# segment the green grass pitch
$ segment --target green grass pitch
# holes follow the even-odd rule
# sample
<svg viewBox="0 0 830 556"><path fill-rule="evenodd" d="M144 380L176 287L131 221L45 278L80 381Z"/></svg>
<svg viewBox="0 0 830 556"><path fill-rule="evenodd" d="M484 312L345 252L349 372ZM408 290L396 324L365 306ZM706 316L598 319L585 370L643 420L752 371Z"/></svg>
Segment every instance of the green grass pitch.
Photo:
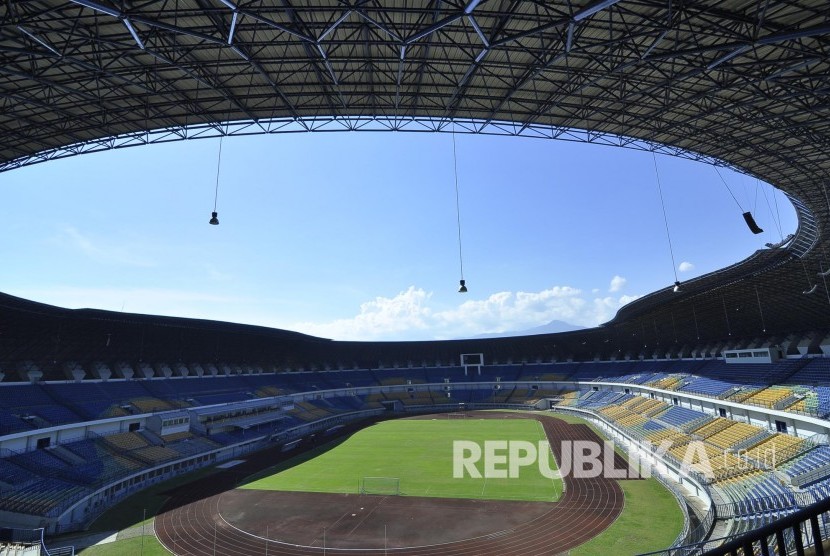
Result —
<svg viewBox="0 0 830 556"><path fill-rule="evenodd" d="M543 477L537 465L522 467L518 478L453 478L453 440L467 440L481 443L488 440L524 440L538 446L538 441L546 438L540 423L534 420L453 419L438 418L430 420L396 420L381 422L358 432L345 441L303 462L278 470L246 484L241 488L286 491L344 493L357 493L362 477L395 477L400 479L400 493L409 496L502 500L557 501L562 493L562 480ZM549 450L546 455L550 469L557 469ZM481 460L476 466L483 476L484 464ZM496 469L507 469L506 464Z"/></svg>

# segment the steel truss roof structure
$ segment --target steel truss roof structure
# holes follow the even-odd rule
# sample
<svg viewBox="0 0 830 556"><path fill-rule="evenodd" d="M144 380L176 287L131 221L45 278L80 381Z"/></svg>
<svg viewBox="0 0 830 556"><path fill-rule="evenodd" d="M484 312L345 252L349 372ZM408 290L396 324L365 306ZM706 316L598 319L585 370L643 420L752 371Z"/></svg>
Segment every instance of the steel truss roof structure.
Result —
<svg viewBox="0 0 830 556"><path fill-rule="evenodd" d="M830 147L830 5L824 0L257 0L6 0L0 11L0 171L85 152L196 137L236 134L370 129L488 133L588 141L660 151L733 167L783 189L797 208L800 226L793 239L724 270L690 281L678 295L666 288L624 308L612 323L588 333L568 351L607 355L657 350L680 353L691 343L733 337L747 338L812 329L830 329L830 294L822 272L830 267L825 255L828 231Z"/></svg>

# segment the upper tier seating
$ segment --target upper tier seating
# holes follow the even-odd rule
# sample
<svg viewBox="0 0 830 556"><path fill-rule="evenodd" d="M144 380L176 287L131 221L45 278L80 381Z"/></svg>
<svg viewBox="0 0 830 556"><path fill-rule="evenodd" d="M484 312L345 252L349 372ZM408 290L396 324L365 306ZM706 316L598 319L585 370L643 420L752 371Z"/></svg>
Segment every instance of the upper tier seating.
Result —
<svg viewBox="0 0 830 556"><path fill-rule="evenodd" d="M646 384L655 388L667 390L675 390L683 385L683 378L687 375L670 375L668 376L664 376L658 379L648 381Z"/></svg>
<svg viewBox="0 0 830 556"><path fill-rule="evenodd" d="M668 410L655 416L664 422L679 428L681 428L708 416L705 414L699 411L677 406L671 406Z"/></svg>
<svg viewBox="0 0 830 556"><path fill-rule="evenodd" d="M702 394L715 397L719 397L735 388L735 384L730 383L705 377L690 377L685 380L683 385L678 388L678 390L693 393Z"/></svg>
<svg viewBox="0 0 830 556"><path fill-rule="evenodd" d="M480 368L481 375L465 376L461 366L278 373L248 375L236 374L252 367L223 364L144 364L142 370L161 369L167 373L190 372L190 377L180 377L126 380L113 379L105 382L48 383L44 384L0 383L0 435L67 423L194 406L229 403L299 391L319 390L398 383L443 383L446 378L455 383L501 378L505 381L520 379L532 382L558 380L610 380L724 398L768 407L783 403L788 409L821 416L830 414L830 358L782 360L774 364L727 364L720 360L694 360L548 363L486 365ZM506 388L496 396L498 402L508 402L511 395ZM784 380L793 386L769 385L770 380ZM220 372L220 376L192 376L197 372ZM519 392L517 400L525 401L528 397ZM124 362L108 367L115 369L124 367ZM484 399L488 397L476 394L469 399Z"/></svg>
<svg viewBox="0 0 830 556"><path fill-rule="evenodd" d="M793 458L804 451L808 447L804 440L797 437L785 434L777 433L756 444L747 450L747 456L773 466L778 466Z"/></svg>
<svg viewBox="0 0 830 556"><path fill-rule="evenodd" d="M815 476L814 481L822 480L830 475L830 446L820 445L779 466L779 470L785 473L790 477L796 477L817 471L824 470L824 474Z"/></svg>
<svg viewBox="0 0 830 556"><path fill-rule="evenodd" d="M746 423L736 422L732 422L729 426L711 435L706 437L706 441L722 449L733 449L739 445L757 436L764 431L760 428Z"/></svg>
<svg viewBox="0 0 830 556"><path fill-rule="evenodd" d="M31 471L25 466L18 465L7 459L0 459L0 493L4 490L3 484L7 485L6 488L19 487L39 479L40 478L35 472Z"/></svg>
<svg viewBox="0 0 830 556"><path fill-rule="evenodd" d="M11 410L0 409L0 435L4 435L31 430L38 428L37 424L21 417L20 412L16 412Z"/></svg>
<svg viewBox="0 0 830 556"><path fill-rule="evenodd" d="M773 408L777 402L784 400L793 396L793 390L791 387L775 385L760 390L741 401L743 403L762 406L762 407Z"/></svg>
<svg viewBox="0 0 830 556"><path fill-rule="evenodd" d="M761 363L748 364L736 363L727 363L721 359L707 360L694 374L736 384L763 386L780 383L786 379L792 372L804 363L799 359L788 360L784 359L771 364Z"/></svg>
<svg viewBox="0 0 830 556"><path fill-rule="evenodd" d="M806 364L794 374L785 379L787 384L808 385L827 385L830 381L830 359L826 358L810 358Z"/></svg>

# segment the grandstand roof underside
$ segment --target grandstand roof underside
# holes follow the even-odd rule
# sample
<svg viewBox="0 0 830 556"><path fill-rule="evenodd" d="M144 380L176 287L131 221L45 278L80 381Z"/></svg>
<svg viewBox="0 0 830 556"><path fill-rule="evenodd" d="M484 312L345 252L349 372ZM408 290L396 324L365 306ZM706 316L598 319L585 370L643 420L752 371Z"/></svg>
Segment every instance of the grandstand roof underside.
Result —
<svg viewBox="0 0 830 556"><path fill-rule="evenodd" d="M795 203L801 225L793 241L780 248L762 250L745 261L685 284L682 294L661 290L624 308L610 325L574 335L500 341L528 354L588 357L735 338L767 337L808 330L830 330L830 296L820 271L830 267L825 255L830 159L830 5L824 0L726 0L692 1L622 0L534 2L513 0L340 2L321 0L237 3L232 0L184 0L176 2L8 0L0 8L0 171L95 150L205 136L289 131L373 128L431 131L456 123L458 131L538 136L640 146L727 164L782 188ZM26 357L66 336L68 312L36 305L24 311L22 301L4 297L0 328L0 363ZM134 320L145 338L147 327L204 330L205 324L183 320L150 319L100 312L72 314L94 329L93 322ZM359 350L352 343L333 342L341 350ZM801 293L817 284L814 294Z"/></svg>

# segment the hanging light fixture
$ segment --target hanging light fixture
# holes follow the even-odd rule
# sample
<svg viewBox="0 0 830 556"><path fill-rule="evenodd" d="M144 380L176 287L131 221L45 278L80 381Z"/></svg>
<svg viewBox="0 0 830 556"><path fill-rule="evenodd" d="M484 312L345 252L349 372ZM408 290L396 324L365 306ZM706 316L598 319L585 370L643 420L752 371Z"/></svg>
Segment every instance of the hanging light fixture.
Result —
<svg viewBox="0 0 830 556"><path fill-rule="evenodd" d="M820 270L817 274L818 276L825 277L830 276L830 268L829 266L827 270L823 269L823 265L826 260L826 254L822 248L822 259L820 262Z"/></svg>
<svg viewBox="0 0 830 556"><path fill-rule="evenodd" d="M807 266L804 262L804 259L801 259L801 266L804 270L804 274L807 278L807 289L801 292L805 295L810 295L816 293L816 289L818 289L818 281L814 285L810 280L810 274L807 270Z"/></svg>
<svg viewBox="0 0 830 556"><path fill-rule="evenodd" d="M222 145L224 134L220 134L220 138L217 165L215 188L215 193L214 206L209 223L211 225L219 225L217 206L218 199L219 179L221 164Z"/></svg>
<svg viewBox="0 0 830 556"><path fill-rule="evenodd" d="M810 279L810 276L807 270L806 265L803 258L801 262L807 279L808 285L808 289L801 292L806 295L810 295L814 293L817 289L818 283L813 284Z"/></svg>
<svg viewBox="0 0 830 556"><path fill-rule="evenodd" d="M742 216L747 226L752 233L757 235L763 233L763 229L759 227L754 218L751 211L744 211L743 207L738 200L716 166L712 166L727 190L735 202L742 214ZM753 210L757 209L757 193L760 182L756 182L756 206Z"/></svg>
<svg viewBox="0 0 830 556"><path fill-rule="evenodd" d="M830 275L830 268L826 272L823 268L824 261L820 261L820 272L816 273L822 278L827 295L828 303L830 303L830 290L827 286L827 282L826 278L829 273ZM824 258L824 253L823 256Z"/></svg>
<svg viewBox="0 0 830 556"><path fill-rule="evenodd" d="M458 291L460 293L467 293L468 291L464 277L463 270L462 244L460 210L459 189L457 163L457 157L455 135L455 124L453 121L452 133L453 153L454 175L456 202L457 229L458 233L458 243L460 270L460 285Z"/></svg>
<svg viewBox="0 0 830 556"><path fill-rule="evenodd" d="M664 202L656 158L656 154L652 151L655 172L664 220L667 238L670 254L675 280L673 290L674 293L679 293L682 291L680 282L677 273L677 267L674 256L672 244L670 236L667 215Z"/></svg>

